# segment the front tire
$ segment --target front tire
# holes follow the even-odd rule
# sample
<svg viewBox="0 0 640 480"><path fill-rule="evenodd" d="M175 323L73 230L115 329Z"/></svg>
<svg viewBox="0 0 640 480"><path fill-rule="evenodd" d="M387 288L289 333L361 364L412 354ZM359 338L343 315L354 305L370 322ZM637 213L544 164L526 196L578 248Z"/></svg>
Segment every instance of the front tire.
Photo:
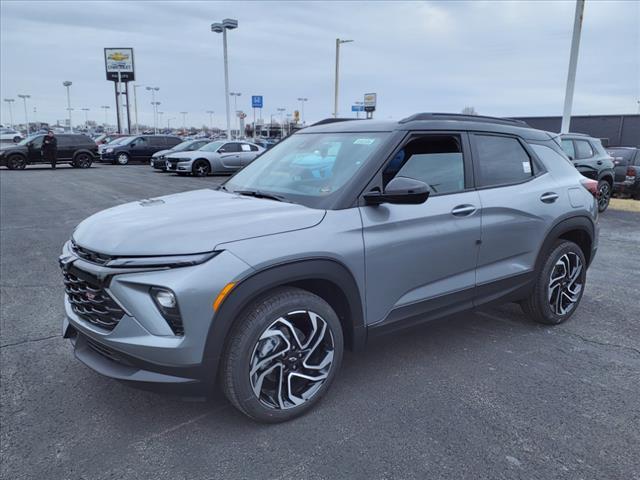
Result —
<svg viewBox="0 0 640 480"><path fill-rule="evenodd" d="M329 388L341 363L343 352L343 335L340 321L330 305L321 298L304 290L286 287L278 289L257 300L247 308L229 337L222 360L220 376L224 393L236 408L254 420L267 423L277 423L290 420L306 412L314 406Z"/></svg>
<svg viewBox="0 0 640 480"><path fill-rule="evenodd" d="M559 240L552 249L537 276L533 290L528 298L521 303L522 309L530 319L541 324L555 325L565 322L574 314L581 300L585 288L586 272L587 265L584 254L578 245L569 241Z"/></svg>
<svg viewBox="0 0 640 480"><path fill-rule="evenodd" d="M27 164L26 160L23 156L19 155L11 155L7 160L7 168L11 169L12 170L21 169L25 169Z"/></svg>
<svg viewBox="0 0 640 480"><path fill-rule="evenodd" d="M598 211L601 213L605 211L608 208L612 192L611 184L606 180L600 180L598 183L598 195L599 193L597 204L598 202Z"/></svg>
<svg viewBox="0 0 640 480"><path fill-rule="evenodd" d="M200 159L195 162L192 167L192 171L193 175L199 177L203 177L208 176L211 171L210 165L208 161Z"/></svg>
<svg viewBox="0 0 640 480"><path fill-rule="evenodd" d="M116 158L116 163L119 165L126 165L129 163L130 159L128 154L126 153L119 153Z"/></svg>

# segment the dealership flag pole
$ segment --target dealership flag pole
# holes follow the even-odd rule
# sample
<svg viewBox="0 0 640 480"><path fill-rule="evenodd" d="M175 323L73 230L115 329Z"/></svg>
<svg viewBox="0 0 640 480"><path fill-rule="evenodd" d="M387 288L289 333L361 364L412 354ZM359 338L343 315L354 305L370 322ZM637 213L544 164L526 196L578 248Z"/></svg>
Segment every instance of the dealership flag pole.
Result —
<svg viewBox="0 0 640 480"><path fill-rule="evenodd" d="M569 67L566 88L562 121L561 128L561 133L568 133L570 128L570 124L573 99L578 56L582 25L585 0L576 0L576 5L574 21L572 41L571 46Z"/></svg>

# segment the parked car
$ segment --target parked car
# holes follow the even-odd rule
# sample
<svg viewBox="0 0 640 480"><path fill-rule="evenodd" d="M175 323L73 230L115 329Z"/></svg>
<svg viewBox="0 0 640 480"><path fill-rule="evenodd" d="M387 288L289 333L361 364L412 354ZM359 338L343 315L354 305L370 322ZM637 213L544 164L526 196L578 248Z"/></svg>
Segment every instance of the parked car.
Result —
<svg viewBox="0 0 640 480"><path fill-rule="evenodd" d="M239 142L213 141L193 152L182 152L169 154L166 158L166 171L185 175L190 174L197 176L205 176L209 174L233 173L243 168L252 162L264 149L252 143L246 142Z"/></svg>
<svg viewBox="0 0 640 480"><path fill-rule="evenodd" d="M276 143L277 145L277 140L268 138L257 138L253 140L253 142L266 150L272 148Z"/></svg>
<svg viewBox="0 0 640 480"><path fill-rule="evenodd" d="M181 143L170 149L162 150L153 154L150 162L152 167L161 170L166 170L166 156L174 153L194 151L199 149L210 142L207 138L204 139L188 140Z"/></svg>
<svg viewBox="0 0 640 480"><path fill-rule="evenodd" d="M0 128L0 142L12 142L17 143L21 141L23 137L19 132L11 128Z"/></svg>
<svg viewBox="0 0 640 480"><path fill-rule="evenodd" d="M107 144L118 138L126 137L131 135L124 134L112 133L108 134L104 133L95 137L95 141L98 146L102 145Z"/></svg>
<svg viewBox="0 0 640 480"><path fill-rule="evenodd" d="M100 159L102 162L102 154L104 153L107 148L113 148L114 146L119 144L123 142L128 138L130 138L130 136L122 136L111 140L109 143L103 144L98 145L98 152L101 158Z"/></svg>
<svg viewBox="0 0 640 480"><path fill-rule="evenodd" d="M561 146L576 168L581 174L598 182L598 206L600 212L604 212L607 208L613 191L614 179L614 165L611 158L602 145L600 140L584 134L572 133L561 135Z"/></svg>
<svg viewBox="0 0 640 480"><path fill-rule="evenodd" d="M613 159L615 173L614 186L614 193L632 197L632 198L640 200L640 149L633 147L613 147L607 149L607 152Z"/></svg>
<svg viewBox="0 0 640 480"><path fill-rule="evenodd" d="M89 168L97 155L97 146L90 137L82 134L57 134L57 163L70 163L73 167L80 168ZM23 169L30 164L50 164L42 156L41 150L43 139L46 135L33 135L26 138L17 144L8 146L0 145L0 166L4 166L10 169Z"/></svg>
<svg viewBox="0 0 640 480"><path fill-rule="evenodd" d="M148 162L155 152L172 148L183 141L177 136L163 135L138 135L129 137L113 146L109 145L101 154L101 160L121 165L125 165L132 161Z"/></svg>
<svg viewBox="0 0 640 480"><path fill-rule="evenodd" d="M102 374L127 382L209 389L218 379L231 404L255 420L281 423L313 408L330 386L340 366L344 348L359 350L370 337L493 302L519 301L531 320L552 326L566 321L576 312L585 288L586 272L598 248L596 181L580 176L549 133L526 127L518 121L466 115L418 114L399 121L343 122L312 126L295 133L230 178L219 190L202 189L121 205L93 215L78 225L60 257L66 287L64 336L73 340L76 358ZM329 174L320 178L293 165L298 159L314 156L327 145L332 145L336 154Z"/></svg>

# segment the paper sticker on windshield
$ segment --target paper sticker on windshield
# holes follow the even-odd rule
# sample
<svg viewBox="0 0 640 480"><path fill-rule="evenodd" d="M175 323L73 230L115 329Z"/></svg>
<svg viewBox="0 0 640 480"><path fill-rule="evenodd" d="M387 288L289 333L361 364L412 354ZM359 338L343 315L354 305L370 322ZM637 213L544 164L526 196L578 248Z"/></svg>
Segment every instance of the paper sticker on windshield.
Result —
<svg viewBox="0 0 640 480"><path fill-rule="evenodd" d="M531 172L531 167L530 162L526 161L528 162L522 162L523 169L524 173L530 174Z"/></svg>
<svg viewBox="0 0 640 480"><path fill-rule="evenodd" d="M371 145L373 142L374 144L375 139L369 138L357 138L353 143L353 144L360 145Z"/></svg>

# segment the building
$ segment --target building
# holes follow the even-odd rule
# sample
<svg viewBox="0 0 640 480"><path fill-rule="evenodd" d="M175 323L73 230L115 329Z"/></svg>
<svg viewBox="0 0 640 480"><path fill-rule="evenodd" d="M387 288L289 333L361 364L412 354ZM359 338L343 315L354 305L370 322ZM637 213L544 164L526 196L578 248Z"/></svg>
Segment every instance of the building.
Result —
<svg viewBox="0 0 640 480"><path fill-rule="evenodd" d="M596 138L601 139L604 146L631 146L640 147L640 114L630 114L626 115L603 115L571 116L570 132L584 133ZM534 128L554 132L559 132L561 125L561 116L548 116L544 117L513 117L525 122Z"/></svg>

